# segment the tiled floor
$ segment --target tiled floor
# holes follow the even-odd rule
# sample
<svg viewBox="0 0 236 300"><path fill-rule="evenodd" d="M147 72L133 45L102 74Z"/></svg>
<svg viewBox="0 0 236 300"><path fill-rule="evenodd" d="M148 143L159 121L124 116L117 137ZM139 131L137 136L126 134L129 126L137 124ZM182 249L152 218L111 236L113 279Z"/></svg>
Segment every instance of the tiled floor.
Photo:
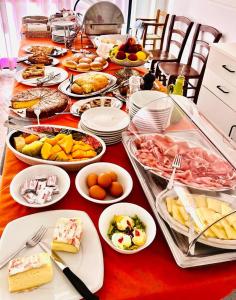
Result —
<svg viewBox="0 0 236 300"><path fill-rule="evenodd" d="M2 163L3 153L4 155L5 139L7 131L7 130L3 125L4 121L6 120L8 116L9 104L9 100L11 96L13 88L14 80L14 71L5 70L1 70L3 71L0 71L0 164ZM1 179L1 175L0 173L0 177Z"/></svg>

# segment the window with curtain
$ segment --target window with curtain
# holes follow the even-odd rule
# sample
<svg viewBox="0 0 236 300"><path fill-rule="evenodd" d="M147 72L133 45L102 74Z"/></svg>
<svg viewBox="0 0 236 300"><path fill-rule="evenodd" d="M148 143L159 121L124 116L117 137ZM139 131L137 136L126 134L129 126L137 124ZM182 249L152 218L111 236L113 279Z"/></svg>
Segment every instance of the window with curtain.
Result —
<svg viewBox="0 0 236 300"><path fill-rule="evenodd" d="M21 27L22 17L29 15L29 16L36 15L44 15L49 16L59 10L63 8L68 9L73 9L75 0L0 0L0 38L1 42L0 53L0 57L7 57L9 58L17 56L19 46L19 42L21 37ZM77 6L76 11L84 15L88 8L95 3L100 2L97 0L80 0ZM127 18L128 4L128 0L109 0L118 6L122 11L124 15L125 21Z"/></svg>

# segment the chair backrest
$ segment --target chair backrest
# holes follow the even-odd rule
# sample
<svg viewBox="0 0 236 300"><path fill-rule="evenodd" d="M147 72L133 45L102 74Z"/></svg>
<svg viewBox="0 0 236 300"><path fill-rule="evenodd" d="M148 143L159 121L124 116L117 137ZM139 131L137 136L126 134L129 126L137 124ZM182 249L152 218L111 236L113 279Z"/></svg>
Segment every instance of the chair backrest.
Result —
<svg viewBox="0 0 236 300"><path fill-rule="evenodd" d="M189 35L193 25L192 21L186 17L173 15L170 22L168 35L166 45L166 51L170 52L170 47L171 45L175 45L178 49L178 51L177 60L180 61L187 41Z"/></svg>
<svg viewBox="0 0 236 300"><path fill-rule="evenodd" d="M157 23L162 24L164 25L162 26L156 27L155 32L156 35L158 33L158 29L161 29L160 35L161 37L160 45L159 49L162 50L163 48L165 35L168 22L169 18L169 14L165 13L167 12L161 12L166 14L161 15L161 18L159 22Z"/></svg>
<svg viewBox="0 0 236 300"><path fill-rule="evenodd" d="M216 28L209 26L205 25L197 24L195 32L193 37L191 49L188 60L187 64L191 66L193 62L194 59L197 59L199 63L201 63L202 67L201 68L201 72L204 72L205 67L207 60L210 48L209 42L210 43L217 43L220 39L222 37L222 33L219 32Z"/></svg>

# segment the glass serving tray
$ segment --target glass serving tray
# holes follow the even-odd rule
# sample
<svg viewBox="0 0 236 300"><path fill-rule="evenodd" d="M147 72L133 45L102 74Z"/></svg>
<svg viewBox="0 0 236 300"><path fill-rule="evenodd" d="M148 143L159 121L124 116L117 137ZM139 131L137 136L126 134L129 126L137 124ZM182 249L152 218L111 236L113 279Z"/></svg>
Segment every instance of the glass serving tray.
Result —
<svg viewBox="0 0 236 300"><path fill-rule="evenodd" d="M177 191L181 191L186 195L195 199L193 194L204 195L207 205L216 198L220 201L223 196L223 204L226 197L229 202L233 212L236 206L236 196L235 189L230 187L223 192L217 191L213 189L190 187L187 183L184 187L176 181L172 191L165 191L169 177L160 176L138 161L134 156L134 154L130 147L130 141L135 138L140 138L143 134L150 135L156 134L165 135L172 137L178 137L178 139L188 143L192 147L200 147L206 150L208 153L216 155L219 159L224 160L235 172L236 157L235 144L228 138L222 135L217 129L213 128L207 120L202 118L198 113L195 105L183 97L171 97L165 96L172 107L169 111L168 122L165 121L165 128L161 128L157 120L160 116L153 120L153 112L157 108L161 107L156 100L139 110L134 106L136 113L131 116L133 118L128 131L123 134L123 143L127 153L141 184L146 196L166 239L177 264L184 268L223 262L236 259L236 238L229 240L228 236L222 239L217 236L202 235L189 252L189 245L197 235L196 223L203 221L194 219L199 217L200 212L210 208L195 207L191 207L193 212L189 212L188 202L181 204L186 210L190 217L190 223L187 227L177 222L172 216L168 214L164 201L167 201L165 197L167 192L171 195ZM146 116L151 111L150 117L145 119L145 123L138 123L136 118ZM218 228L210 227L214 229L222 228L221 223L217 222ZM202 224L202 231L209 224ZM140 127L144 124L148 124L147 127ZM150 127L155 129L149 131ZM130 104L131 110L133 104ZM141 97L145 97L144 93Z"/></svg>

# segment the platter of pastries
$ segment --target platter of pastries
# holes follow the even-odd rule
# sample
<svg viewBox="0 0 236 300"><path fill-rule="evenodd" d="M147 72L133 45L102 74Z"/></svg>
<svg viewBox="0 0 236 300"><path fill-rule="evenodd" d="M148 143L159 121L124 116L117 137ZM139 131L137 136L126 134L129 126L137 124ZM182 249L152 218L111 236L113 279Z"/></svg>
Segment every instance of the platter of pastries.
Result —
<svg viewBox="0 0 236 300"><path fill-rule="evenodd" d="M107 60L93 53L78 53L73 56L69 58L64 60L62 63L65 67L71 70L82 73L92 71L99 71L103 70L108 67L108 63Z"/></svg>
<svg viewBox="0 0 236 300"><path fill-rule="evenodd" d="M23 84L30 86L49 86L61 83L63 81L68 77L68 73L64 69L56 67L46 66L38 64L37 65L33 65L29 66L24 69L17 72L15 77L17 81Z"/></svg>
<svg viewBox="0 0 236 300"><path fill-rule="evenodd" d="M168 191L162 198L157 200L160 214L168 223L173 229L187 236L191 222L188 211L192 211L192 215L196 215L193 224L196 236L209 225L231 212L235 211L235 206L233 202L232 196L226 194L222 194L219 196L213 196L206 194L198 194L182 193L180 198L175 191ZM231 215L221 220L213 225L199 238L199 242L210 246L227 249L235 249L236 245L236 214L231 214ZM187 206L182 203L187 203Z"/></svg>
<svg viewBox="0 0 236 300"><path fill-rule="evenodd" d="M58 88L61 92L69 96L77 98L81 98L85 97L94 96L106 90L112 86L116 83L116 77L107 73L91 72L87 73L89 74L81 74L74 76L74 80L71 84L68 78L67 80L66 80L59 85Z"/></svg>
<svg viewBox="0 0 236 300"><path fill-rule="evenodd" d="M14 113L22 118L36 118L34 111L35 107L40 108L41 112L40 114L40 118L45 118L52 117L56 112L60 112L64 111L67 107L69 102L69 98L58 90L44 87L38 87L36 88L32 88L18 93L12 97L11 102L11 107Z"/></svg>
<svg viewBox="0 0 236 300"><path fill-rule="evenodd" d="M49 56L59 56L64 54L67 53L67 49L60 47L51 46L43 45L29 45L31 46L27 46L23 47L23 50L28 53L37 54L39 53L42 54Z"/></svg>
<svg viewBox="0 0 236 300"><path fill-rule="evenodd" d="M74 103L71 107L70 110L71 113L76 115L76 116L80 115L87 110L91 108L104 106L105 107L115 107L119 109L122 107L122 102L116 98L114 97L93 97L88 99L79 101Z"/></svg>

